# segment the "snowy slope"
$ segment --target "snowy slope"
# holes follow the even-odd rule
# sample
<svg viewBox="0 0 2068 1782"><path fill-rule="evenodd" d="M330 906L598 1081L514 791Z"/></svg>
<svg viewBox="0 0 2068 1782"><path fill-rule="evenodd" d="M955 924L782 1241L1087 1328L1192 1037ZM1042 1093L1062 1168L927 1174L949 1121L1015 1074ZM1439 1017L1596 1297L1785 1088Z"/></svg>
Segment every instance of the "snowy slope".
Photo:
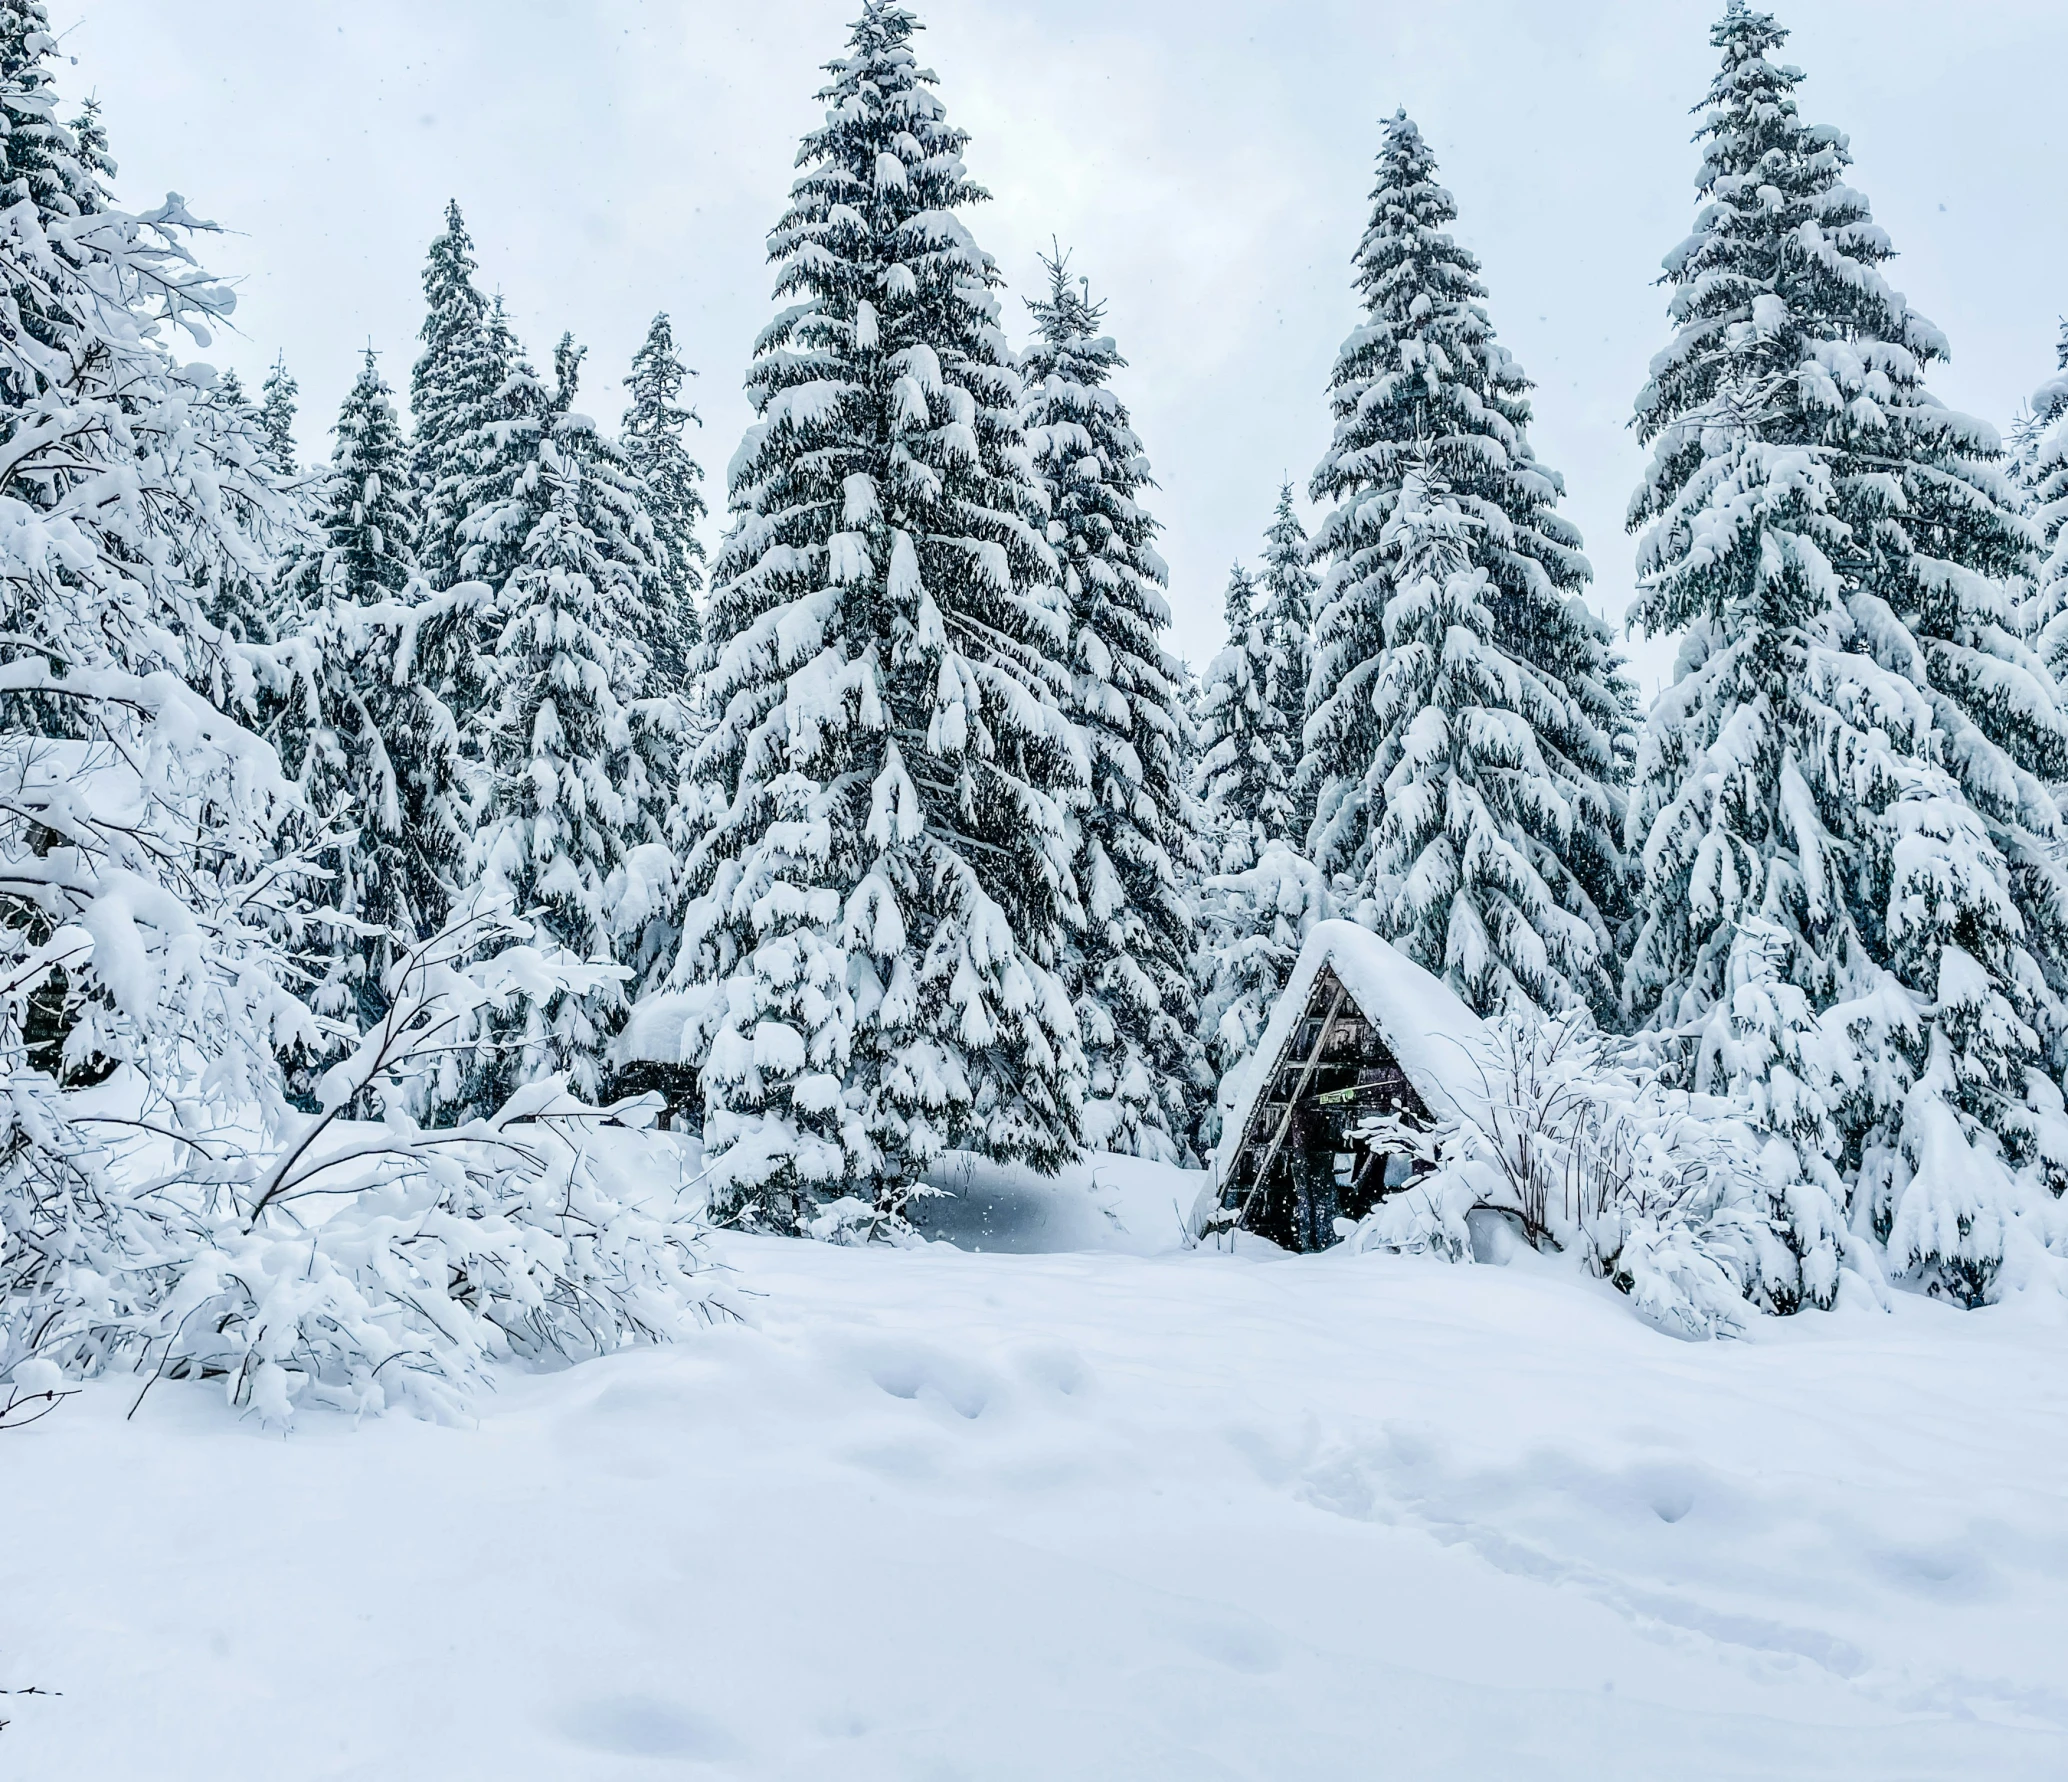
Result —
<svg viewBox="0 0 2068 1782"><path fill-rule="evenodd" d="M0 1556L0 1686L63 1692L0 1697L0 1774L33 1782L737 1778L1107 1779L2056 1777L2068 1771L2068 1531L2062 1325L2029 1305L1964 1315L1906 1295L1895 1310L1761 1321L1750 1342L1683 1345L1648 1331L1608 1294L1546 1263L1471 1268L1378 1256L1185 1253L1146 1222L1188 1179L1111 1159L1107 1213L1051 1208L1062 1251L852 1250L768 1239L722 1240L759 1317L694 1344L511 1381L477 1429L313 1422L287 1439L230 1421L205 1391L160 1386L125 1423L133 1388L100 1387L0 1445L10 1513ZM1000 1249L1037 1240L1030 1188L971 1182Z"/></svg>

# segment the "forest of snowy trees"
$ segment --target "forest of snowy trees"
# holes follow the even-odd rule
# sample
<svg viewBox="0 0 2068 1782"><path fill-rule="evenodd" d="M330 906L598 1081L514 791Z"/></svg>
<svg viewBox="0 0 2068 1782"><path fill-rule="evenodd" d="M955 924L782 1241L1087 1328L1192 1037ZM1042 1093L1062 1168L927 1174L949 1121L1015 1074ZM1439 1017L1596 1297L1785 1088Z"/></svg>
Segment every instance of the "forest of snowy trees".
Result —
<svg viewBox="0 0 2068 1782"><path fill-rule="evenodd" d="M1687 1334L1835 1302L1843 1274L1983 1305L2068 1237L2068 343L2007 441L1932 394L1948 341L1901 297L1841 131L1807 119L1777 21L1735 0L1714 29L1692 232L1665 252L1663 340L1633 411L1650 462L1629 506L1639 585L1598 586L1489 292L1426 139L1403 112L1382 121L1349 333L1324 393L1333 438L1303 489L1257 479L1258 553L1225 586L1226 648L1196 672L1173 652L1153 453L1130 419L1128 357L1154 348L1061 246L1023 299L979 243L985 193L897 0L863 0L768 242L776 313L739 360L756 419L708 486L667 314L621 373L521 342L455 202L426 250L420 350L400 391L366 350L320 465L297 462L291 368L253 395L200 360L229 306L185 208L118 209L108 123L63 99L42 0L0 0L0 778L0 1128L0 1379L26 1391L111 1368L216 1380L239 1406L451 1407L494 1357L590 1354L728 1314L701 1247L708 1220L848 1241L893 1241L951 1153L1052 1173L1090 1151L1201 1168L1306 934L1345 917L1451 985L1557 1108L1522 1106L1592 1209L1532 1227ZM1502 1204L1469 1134L1446 1135L1428 1183L1346 1234L1354 1243L1442 1249L1462 1206ZM672 1215L631 1192L591 1134L656 1119L658 1062L706 1172ZM1679 646L1673 678L1647 712L1602 609Z"/></svg>

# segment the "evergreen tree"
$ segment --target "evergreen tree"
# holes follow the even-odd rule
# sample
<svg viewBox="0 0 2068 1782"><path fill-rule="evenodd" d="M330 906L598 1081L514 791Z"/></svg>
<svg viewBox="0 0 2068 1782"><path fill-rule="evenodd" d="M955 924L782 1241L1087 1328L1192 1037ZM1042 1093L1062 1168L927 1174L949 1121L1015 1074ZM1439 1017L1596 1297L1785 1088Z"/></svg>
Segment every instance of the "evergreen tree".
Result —
<svg viewBox="0 0 2068 1782"><path fill-rule="evenodd" d="M1196 770L1199 795L1204 806L1209 862L1218 874L1243 872L1256 863L1268 841L1286 838L1292 813L1288 789L1292 751L1282 710L1272 701L1272 691L1290 679L1284 657L1256 610L1257 579L1238 562L1232 569L1223 609L1229 644L1210 664L1199 694L1197 728L1201 753Z"/></svg>
<svg viewBox="0 0 2068 1782"><path fill-rule="evenodd" d="M492 722L488 753L494 783L475 852L477 883L538 921L546 938L579 958L609 963L619 950L618 909L632 852L645 838L655 798L621 689L642 684L648 670L631 636L639 583L586 521L583 457L543 430L529 481L543 505L496 600L504 624L491 671ZM565 1073L577 1094L594 1100L602 1081L602 1050L623 1017L624 995L615 983L583 990L556 983L539 996L522 990L485 1026L480 1069L491 1104L518 1086Z"/></svg>
<svg viewBox="0 0 2068 1782"><path fill-rule="evenodd" d="M70 189L83 215L106 208L108 184L116 177L117 166L112 157L108 135L97 98L88 97L71 128L80 175L71 177Z"/></svg>
<svg viewBox="0 0 2068 1782"><path fill-rule="evenodd" d="M360 372L341 407L329 470L314 490L316 537L312 547L289 562L282 579L282 608L288 614L312 612L328 598L361 605L402 593L416 572L412 543L419 525L408 450L389 389L369 347Z"/></svg>
<svg viewBox="0 0 2068 1782"><path fill-rule="evenodd" d="M558 366L554 387L548 387L516 341L499 297L490 305L481 336L483 357L469 369L496 372L497 379L453 442L447 459L453 468L439 481L441 512L450 512L453 522L448 544L453 574L500 590L522 560L525 543L545 507L546 495L538 483L536 467L562 413L560 392L567 388L566 365ZM501 622L491 621L488 634L491 652ZM427 501L426 537L431 529Z"/></svg>
<svg viewBox="0 0 2068 1782"><path fill-rule="evenodd" d="M2013 580L2031 561L1989 431L1940 407L1922 380L1946 344L1880 277L1891 247L1844 178L1846 139L1799 119L1799 71L1768 59L1786 36L1772 18L1734 2L1711 36L1724 58L1706 105L1697 231L1666 260L1676 332L1638 403L1638 425L1654 454L1631 514L1643 526L1641 619L1654 631L1688 629L1678 681L1655 709L1640 754L1631 834L1644 850L1646 914L1630 959L1626 993L1637 1012L1691 1040L1696 1071L1724 1068L1742 1090L1792 1110L1773 1124L1797 1145L1801 1181L1771 1209L1802 1263L1779 1301L1829 1300L1844 1197L1904 1271L1967 1302L1985 1296L2000 1260L2003 1210L1974 1208L1969 1146L2028 1162L2044 1140L2025 1082L2051 998L2034 948L2058 932L2057 812L2038 777L2060 778L2062 723L2045 669L2014 637ZM1811 1017L1840 1053L1815 1068L1789 1051ZM1763 983L1800 993L1795 1014L1755 989Z"/></svg>
<svg viewBox="0 0 2068 1782"><path fill-rule="evenodd" d="M1316 695L1297 792L1313 802L1312 857L1377 924L1484 1009L1518 996L1545 1006L1607 1006L1621 897L1616 732L1630 705L1578 593L1590 575L1575 530L1554 511L1562 484L1534 458L1527 437L1527 380L1492 335L1476 261L1445 232L1457 211L1414 124L1399 113L1386 126L1370 223L1357 258L1368 318L1343 346L1332 378L1335 441L1312 479L1312 497L1331 506L1314 543L1328 566L1310 681ZM1484 584L1459 611L1474 635L1474 666L1447 681L1428 658L1444 646L1424 629L1478 571ZM1424 491L1414 531L1395 528L1411 476ZM1440 566L1408 548L1440 517ZM1387 727L1427 713L1412 743Z"/></svg>
<svg viewBox="0 0 2068 1782"><path fill-rule="evenodd" d="M1164 564L1154 549L1155 524L1138 499L1153 482L1127 413L1108 381L1125 362L1099 326L1104 316L1058 254L1045 264L1051 285L1046 300L1028 302L1038 331L1023 359L1022 425L1051 510L1047 537L1059 560L1070 633L1071 709L1090 753L1090 800L1075 820L1076 875L1086 905L1087 930L1066 956L1065 976L1076 999L1092 1081L1083 1130L1092 1147L1175 1160L1185 1149L1203 1069L1194 1032L1196 1010L1189 974L1194 922L1184 883L1192 841L1180 812L1186 725L1179 694L1180 666L1163 645L1170 621Z"/></svg>
<svg viewBox="0 0 2068 1782"><path fill-rule="evenodd" d="M2032 521L2038 531L2042 559L2024 628L2057 680L2068 671L2068 322L2063 322L2056 350L2056 372L2032 396L2024 428L2016 471L2030 503Z"/></svg>
<svg viewBox="0 0 2068 1782"><path fill-rule="evenodd" d="M511 375L516 354L499 312L478 290L473 246L456 201L447 205L444 231L431 244L423 277L427 314L419 335L424 347L411 376L411 409L414 420L414 471L422 510L415 554L431 587L446 588L461 579L468 486L479 473L484 434L505 418L504 385Z"/></svg>
<svg viewBox="0 0 2068 1782"><path fill-rule="evenodd" d="M469 818L458 734L450 713L426 676L448 651L455 618L446 602L419 612L427 591L416 577L410 542L417 529L410 455L391 396L370 349L340 411L330 469L317 485L314 536L282 575L282 607L311 655L313 666L273 725L283 760L313 810L333 824L341 839L321 857L330 874L323 901L350 921L333 929L329 971L316 1003L326 1013L349 1013L362 1031L386 1013L388 971L412 946L437 932L449 915L464 856Z"/></svg>
<svg viewBox="0 0 2068 1782"><path fill-rule="evenodd" d="M684 427L701 421L695 410L677 401L690 372L676 355L669 316L657 313L625 379L632 398L621 420L620 449L639 477L655 537L656 590L647 608L646 641L659 689L675 692L686 685L690 654L703 635L695 597L701 589L704 550L697 531L708 509L700 487L704 472L683 444Z"/></svg>
<svg viewBox="0 0 2068 1782"><path fill-rule="evenodd" d="M266 442L266 459L273 472L282 477L292 477L296 471L294 432L297 410L298 384L288 372L282 355L277 357L262 386L261 423Z"/></svg>
<svg viewBox="0 0 2068 1782"><path fill-rule="evenodd" d="M1292 485L1282 484L1273 521L1266 533L1261 585L1263 604L1260 617L1273 657L1272 676L1265 693L1278 718L1290 755L1290 773L1296 773L1303 746L1319 579L1312 570L1309 540L1294 510ZM1313 814L1311 809L1295 812L1298 834L1303 837Z"/></svg>
<svg viewBox="0 0 2068 1782"><path fill-rule="evenodd" d="M1075 1011L1059 971L1065 922L1078 913L1066 819L1087 772L1064 702L1070 689L1042 510L1017 413L1021 390L992 293L1000 277L958 214L984 195L965 174L963 144L909 45L918 22L902 5L867 0L844 56L830 65L826 124L805 138L789 210L770 238L785 310L761 336L747 386L758 415L733 462L733 525L715 569L703 694L718 719L694 772L720 789L722 811L693 860L680 973L725 984L704 1081L720 1201L854 1200L894 1216L925 1170L951 1145L1052 1171L1073 1154L1085 1076ZM838 898L838 926L825 931L856 1009L847 1064L820 1069L800 1030L767 1016L764 979L791 968L763 940L797 917L754 896L773 849L813 861L814 887ZM829 829L807 847L777 829L802 810Z"/></svg>

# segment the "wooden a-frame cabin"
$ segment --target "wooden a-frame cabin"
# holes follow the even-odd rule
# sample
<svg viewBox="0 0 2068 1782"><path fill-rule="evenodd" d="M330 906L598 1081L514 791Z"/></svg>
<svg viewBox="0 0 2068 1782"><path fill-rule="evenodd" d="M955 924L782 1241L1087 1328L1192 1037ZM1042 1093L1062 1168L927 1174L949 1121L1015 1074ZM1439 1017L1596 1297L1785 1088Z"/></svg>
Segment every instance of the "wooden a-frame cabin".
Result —
<svg viewBox="0 0 2068 1782"><path fill-rule="evenodd" d="M1485 1088L1485 1030L1449 988L1363 928L1341 921L1319 924L1307 942L1224 1116L1213 1179L1194 1222L1200 1232L1247 1230L1293 1252L1320 1250L1338 1241L1337 1219L1357 1220L1428 1167L1431 1151L1423 1137Z"/></svg>

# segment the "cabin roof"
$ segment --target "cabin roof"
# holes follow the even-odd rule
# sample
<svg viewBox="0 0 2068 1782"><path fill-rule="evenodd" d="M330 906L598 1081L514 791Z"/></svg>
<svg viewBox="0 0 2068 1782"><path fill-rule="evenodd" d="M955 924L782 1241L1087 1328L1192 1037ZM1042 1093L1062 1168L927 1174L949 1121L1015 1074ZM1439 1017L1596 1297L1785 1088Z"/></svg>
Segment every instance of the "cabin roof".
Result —
<svg viewBox="0 0 2068 1782"><path fill-rule="evenodd" d="M1255 1050L1239 1069L1234 1097L1225 1110L1213 1180L1228 1182L1259 1095L1268 1082L1291 1033L1304 1014L1323 968L1331 969L1363 1016L1378 1032L1429 1111L1441 1118L1457 1118L1465 1105L1483 1098L1492 1079L1487 1029L1450 988L1373 933L1345 920L1319 922L1307 939Z"/></svg>

